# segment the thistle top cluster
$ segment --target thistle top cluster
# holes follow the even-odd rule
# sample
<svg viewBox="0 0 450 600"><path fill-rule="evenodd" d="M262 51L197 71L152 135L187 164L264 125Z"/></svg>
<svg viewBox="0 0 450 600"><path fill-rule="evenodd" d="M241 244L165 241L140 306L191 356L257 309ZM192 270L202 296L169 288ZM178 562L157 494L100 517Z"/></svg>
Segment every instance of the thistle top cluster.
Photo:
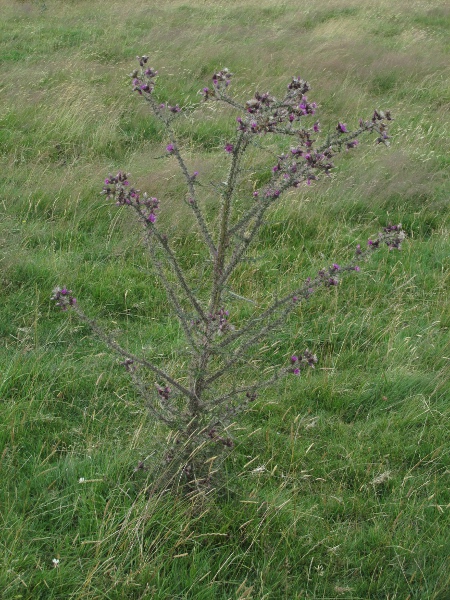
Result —
<svg viewBox="0 0 450 600"><path fill-rule="evenodd" d="M146 217L149 222L154 223L157 217L155 212L159 207L159 200L154 197L149 197L146 192L142 193L136 188L129 186L129 174L119 171L116 176L110 175L105 179L103 188L101 194L106 195L107 199L115 200L117 206L127 205L137 207L145 207L148 212Z"/></svg>
<svg viewBox="0 0 450 600"><path fill-rule="evenodd" d="M376 240L368 239L368 247L378 248L381 242L384 241L390 250L396 249L401 250L402 243L406 237L401 224L393 225L391 224L383 228L383 230L386 235L383 241L381 238L381 234Z"/></svg>
<svg viewBox="0 0 450 600"><path fill-rule="evenodd" d="M308 126L304 118L315 116L317 107L316 102L310 100L307 95L311 88L309 82L299 77L293 77L283 98L279 101L269 92L257 93L243 105L238 104L227 94L232 74L226 69L213 74L213 88L203 88L202 94L205 100L213 99L223 101L243 111L237 118L237 130L249 136L273 133L290 136L293 141L290 152L281 154L276 165L272 166L273 178L265 188L254 193L255 198L273 200L279 197L283 191L290 187L297 187L302 183L309 184L321 174L329 175L334 166L332 158L343 149L348 151L359 145L358 137L363 133L374 131L378 133L377 143L389 144L387 121L393 120L389 112L375 110L371 120L360 120L358 129L350 131L346 123L338 121L333 134L329 135L325 144L316 138L322 128L317 120ZM233 144L228 142L225 146L226 152L231 153L235 150Z"/></svg>
<svg viewBox="0 0 450 600"><path fill-rule="evenodd" d="M77 299L72 295L72 291L67 289L66 287L57 287L53 290L53 294L51 300L56 301L56 306L60 308L62 311L66 311L70 307L76 306Z"/></svg>
<svg viewBox="0 0 450 600"><path fill-rule="evenodd" d="M288 370L295 375L300 375L301 369L306 367L315 368L315 365L318 361L317 356L309 351L309 349L305 349L304 354L297 355L293 355L291 358L292 368Z"/></svg>
<svg viewBox="0 0 450 600"><path fill-rule="evenodd" d="M151 94L153 90L155 85L154 80L158 73L159 72L155 70L146 66L148 62L148 56L145 55L141 57L138 56L137 59L142 70L140 74L136 68L130 75L133 80L133 90L138 92L140 95L147 94Z"/></svg>
<svg viewBox="0 0 450 600"><path fill-rule="evenodd" d="M257 92L242 105L237 102L227 94L233 75L226 67L212 74L212 86L203 88L201 93L206 101L211 99L225 102L242 111L242 115L237 117L237 130L249 136L272 133L286 135L292 137L293 144L289 152L279 155L277 164L272 167L273 176L266 188L255 191L254 196L260 200L276 200L288 187L297 187L304 183L309 185L322 174L329 175L334 166L332 157L343 149L351 150L359 144L358 138L362 133L375 131L378 135L377 142L389 145L387 121L393 120L389 111L384 112L375 110L371 119L365 121L361 119L357 130L350 131L346 123L339 121L336 126L334 134L329 135L325 144L321 143L316 139L320 129L319 120L308 126L303 119L316 115L317 103L309 99L307 94L311 89L309 82L296 75L288 84L284 97L280 101L268 91L263 93ZM154 110L167 123L182 109L177 105L173 106L157 103L149 98L155 87L156 69L147 67L149 58L145 55L137 58L141 69L133 71L130 75L133 80L133 89L150 101ZM230 154L236 151L236 147L233 143L227 142L224 149ZM166 149L169 154L177 152L172 140Z"/></svg>
<svg viewBox="0 0 450 600"><path fill-rule="evenodd" d="M293 123L300 122L301 118L307 116L315 114L317 106L316 102L310 102L305 94L311 89L308 82L295 76L292 81L288 86L288 91L283 100L279 101L268 92L262 94L258 92L255 93L254 97L245 103L247 115L243 117L238 118L239 128L241 130L256 134L275 132L284 126L291 127Z"/></svg>

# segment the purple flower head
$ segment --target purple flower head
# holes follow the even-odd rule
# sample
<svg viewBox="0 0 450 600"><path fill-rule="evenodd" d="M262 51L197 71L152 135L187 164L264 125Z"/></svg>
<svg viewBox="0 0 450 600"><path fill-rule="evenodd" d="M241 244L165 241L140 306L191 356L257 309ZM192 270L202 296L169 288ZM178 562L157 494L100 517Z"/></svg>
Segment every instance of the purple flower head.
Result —
<svg viewBox="0 0 450 600"><path fill-rule="evenodd" d="M259 192L257 190L253 192L253 195L255 198L259 196Z"/></svg>
<svg viewBox="0 0 450 600"><path fill-rule="evenodd" d="M354 268L355 271L358 272L360 271L360 268L357 264Z"/></svg>
<svg viewBox="0 0 450 600"><path fill-rule="evenodd" d="M174 145L170 143L166 147L167 152L172 153L174 150Z"/></svg>
<svg viewBox="0 0 450 600"><path fill-rule="evenodd" d="M339 133L348 133L347 125L344 123L338 122L336 129Z"/></svg>
<svg viewBox="0 0 450 600"><path fill-rule="evenodd" d="M248 397L249 402L251 402L255 401L257 397L257 393L253 391L254 392L247 392L246 394L247 399Z"/></svg>
<svg viewBox="0 0 450 600"><path fill-rule="evenodd" d="M340 266L338 264L334 263L332 266L332 269L336 271L340 271Z"/></svg>
<svg viewBox="0 0 450 600"><path fill-rule="evenodd" d="M298 360L298 356L294 355L292 356L291 357L291 361L292 363L296 363Z"/></svg>
<svg viewBox="0 0 450 600"><path fill-rule="evenodd" d="M214 89L211 89L207 87L204 87L200 93L204 96L203 97L204 101L208 100L211 97L215 97L215 93Z"/></svg>
<svg viewBox="0 0 450 600"><path fill-rule="evenodd" d="M296 369L293 369L292 373L297 376L300 375L300 369L298 368L294 368Z"/></svg>
<svg viewBox="0 0 450 600"><path fill-rule="evenodd" d="M395 225L389 224L388 226L383 228L386 233L388 233L394 231L400 231L402 230L402 226L401 224Z"/></svg>
<svg viewBox="0 0 450 600"><path fill-rule="evenodd" d="M304 80L299 77L292 77L292 82L288 85L288 89L291 90L298 90L299 95L300 94L304 94L308 91L310 90L310 86L308 82Z"/></svg>
<svg viewBox="0 0 450 600"><path fill-rule="evenodd" d="M168 386L163 387L156 385L156 388L159 395L166 400L168 400L171 393L171 388Z"/></svg>
<svg viewBox="0 0 450 600"><path fill-rule="evenodd" d="M320 124L318 120L315 124L314 122L313 129L315 133L316 131L316 133L320 131Z"/></svg>
<svg viewBox="0 0 450 600"><path fill-rule="evenodd" d="M148 219L149 222L154 223L156 220L156 216L153 212L149 214Z"/></svg>
<svg viewBox="0 0 450 600"><path fill-rule="evenodd" d="M382 114L377 110L375 110L373 114L372 120L374 121L374 122L378 120L382 120Z"/></svg>
<svg viewBox="0 0 450 600"><path fill-rule="evenodd" d="M76 305L77 302L75 297L72 296L72 291L64 287L62 288L57 287L53 290L53 294L51 300L56 301L56 306L60 307L62 311L66 311L69 307Z"/></svg>
<svg viewBox="0 0 450 600"><path fill-rule="evenodd" d="M227 143L224 148L227 153L232 153L234 149L234 147L231 143Z"/></svg>

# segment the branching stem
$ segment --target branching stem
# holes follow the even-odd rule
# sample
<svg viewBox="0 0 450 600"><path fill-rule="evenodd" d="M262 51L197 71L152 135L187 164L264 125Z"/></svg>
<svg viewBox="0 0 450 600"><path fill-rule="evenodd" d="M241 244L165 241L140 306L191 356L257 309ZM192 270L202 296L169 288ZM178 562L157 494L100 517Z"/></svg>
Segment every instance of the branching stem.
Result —
<svg viewBox="0 0 450 600"><path fill-rule="evenodd" d="M73 307L77 315L83 322L87 323L98 337L110 348L122 356L132 361L132 363L140 364L148 368L164 380L168 382L185 396L188 398L192 398L192 393L185 387L167 373L154 364L147 360L131 353L124 349L109 335L104 332L93 319L91 319L85 315L77 305Z"/></svg>

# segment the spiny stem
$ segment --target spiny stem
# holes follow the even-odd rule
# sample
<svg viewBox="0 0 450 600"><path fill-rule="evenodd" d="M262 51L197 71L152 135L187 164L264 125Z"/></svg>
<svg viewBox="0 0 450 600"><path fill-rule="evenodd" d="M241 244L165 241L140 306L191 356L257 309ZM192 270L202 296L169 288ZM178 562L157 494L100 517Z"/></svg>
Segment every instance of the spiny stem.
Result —
<svg viewBox="0 0 450 600"><path fill-rule="evenodd" d="M189 286L182 271L178 260L172 250L166 236L160 232L158 228L153 223L149 222L142 210L139 208L135 207L138 213L140 219L144 226L153 233L164 250L167 258L175 273L181 286L195 309L202 320L206 323L207 319L206 315L194 293Z"/></svg>
<svg viewBox="0 0 450 600"><path fill-rule="evenodd" d="M172 301L174 309L179 319L188 340L193 350L198 353L199 351L193 337L188 321L180 304L176 292L168 280L164 272L164 269L156 254L155 249L152 243L151 233L146 227L146 245L152 257L153 264L155 265L159 277L163 285L170 300ZM145 216L138 208L137 210L140 219L146 221Z"/></svg>
<svg viewBox="0 0 450 600"><path fill-rule="evenodd" d="M188 203L194 213L196 219L212 258L216 257L217 251L211 235L197 202L193 176L189 172L182 156L178 148L176 137L168 119L164 115L157 104L151 96L145 96L151 106L154 113L164 124L166 128L173 146L173 153L177 160L181 170L185 178L190 196L190 201Z"/></svg>
<svg viewBox="0 0 450 600"><path fill-rule="evenodd" d="M217 256L214 262L214 272L209 311L214 314L219 309L223 287L222 280L223 271L228 247L230 241L229 226L232 198L235 187L237 177L239 173L239 165L243 154L248 144L248 139L244 132L239 132L232 154L232 159L222 198L222 205L220 219L220 226Z"/></svg>
<svg viewBox="0 0 450 600"><path fill-rule="evenodd" d="M146 367L179 390L186 397L191 398L193 393L168 374L157 366L149 361L133 354L124 349L107 334L102 330L94 320L89 318L80 309L77 305L73 308L80 319L89 325L94 332L100 339L104 341L107 346L122 356L130 360L134 363L140 364Z"/></svg>
<svg viewBox="0 0 450 600"><path fill-rule="evenodd" d="M302 285L280 299L276 301L258 316L252 319L241 329L233 333L229 333L225 339L217 345L217 349L222 349L246 334L251 333L264 321L270 317L279 309L288 304L289 306L288 314L294 309L297 303L309 298L312 292L327 283L321 276L316 278ZM340 268L340 272L345 272L354 271L357 264L367 259L369 255L379 248L374 244L352 260L347 265ZM383 242L389 244L390 239L395 237L395 234L380 234L376 240L379 244ZM294 303L293 298L298 298Z"/></svg>

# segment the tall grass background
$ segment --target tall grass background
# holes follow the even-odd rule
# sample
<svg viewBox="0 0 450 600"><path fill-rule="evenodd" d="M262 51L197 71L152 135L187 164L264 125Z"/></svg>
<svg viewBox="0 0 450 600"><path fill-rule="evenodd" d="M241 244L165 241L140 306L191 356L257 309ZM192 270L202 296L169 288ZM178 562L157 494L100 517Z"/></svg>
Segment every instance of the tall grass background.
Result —
<svg viewBox="0 0 450 600"><path fill-rule="evenodd" d="M165 1L62 1L8 2L0 1L1 278L0 359L0 591L3 599L313 599L446 600L450 599L449 530L449 238L449 10L447 2L323 0ZM150 465L163 433L155 426L116 360L75 320L55 312L48 299L58 282L75 289L85 308L110 330L119 330L127 345L176 362L183 351L183 335L172 316L131 218L98 195L105 174L120 168L130 171L141 187L161 199L164 222L188 271L199 277L199 238L180 205L182 181L170 161L162 160L165 135L131 91L127 76L136 55L146 53L160 73L160 97L192 108L178 127L184 149L203 181L214 180L225 164L223 146L235 129L234 115L208 106L200 111L198 93L216 69L225 66L236 74L233 90L245 100L254 90L280 92L293 74L310 80L325 130L339 120L350 123L378 108L389 108L396 118L389 150L368 143L342 158L333 178L289 194L273 210L250 257L233 282L235 293L263 302L295 277L305 277L343 256L389 221L402 223L409 237L402 252L380 253L339 288L318 296L298 311L270 343L275 361L294 346L311 348L321 359L315 372L267 391L240 422L236 445L226 462L226 481L207 497L179 498L152 490L146 471L133 469L141 460ZM205 207L212 218L218 206L212 196Z"/></svg>

